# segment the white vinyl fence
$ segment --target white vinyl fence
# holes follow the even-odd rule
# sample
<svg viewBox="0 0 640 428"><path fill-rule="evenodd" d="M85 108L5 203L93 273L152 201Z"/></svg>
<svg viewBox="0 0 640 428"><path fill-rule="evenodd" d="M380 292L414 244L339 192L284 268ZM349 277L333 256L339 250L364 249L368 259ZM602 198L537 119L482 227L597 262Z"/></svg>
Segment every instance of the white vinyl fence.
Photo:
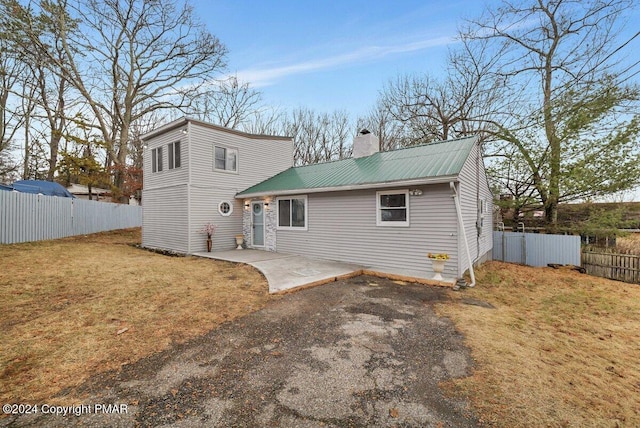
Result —
<svg viewBox="0 0 640 428"><path fill-rule="evenodd" d="M550 263L581 266L581 243L580 236L511 232L493 231L493 259L532 266L545 266Z"/></svg>
<svg viewBox="0 0 640 428"><path fill-rule="evenodd" d="M6 191L0 191L0 244L6 244L55 239L70 236L141 226L142 222L142 207L69 198L48 196Z"/></svg>

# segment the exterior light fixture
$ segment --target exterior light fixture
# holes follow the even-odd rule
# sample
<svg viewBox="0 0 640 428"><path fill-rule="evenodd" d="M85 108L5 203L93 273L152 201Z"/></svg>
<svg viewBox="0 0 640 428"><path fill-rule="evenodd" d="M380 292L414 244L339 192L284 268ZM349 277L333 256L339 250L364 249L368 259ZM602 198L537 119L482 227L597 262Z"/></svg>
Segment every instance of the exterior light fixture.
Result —
<svg viewBox="0 0 640 428"><path fill-rule="evenodd" d="M409 191L409 194L412 196L421 196L423 192L422 191L421 189L413 189Z"/></svg>

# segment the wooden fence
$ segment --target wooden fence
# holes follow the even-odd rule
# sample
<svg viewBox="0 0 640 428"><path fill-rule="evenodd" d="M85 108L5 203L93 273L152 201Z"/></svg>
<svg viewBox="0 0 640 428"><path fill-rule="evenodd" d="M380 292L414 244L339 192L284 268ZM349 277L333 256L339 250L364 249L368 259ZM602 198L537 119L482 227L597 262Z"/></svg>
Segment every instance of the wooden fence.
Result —
<svg viewBox="0 0 640 428"><path fill-rule="evenodd" d="M582 251L581 259L582 263L582 267L586 269L586 273L592 275L632 283L640 284L640 256L629 254L620 254L608 252L600 252L586 249Z"/></svg>

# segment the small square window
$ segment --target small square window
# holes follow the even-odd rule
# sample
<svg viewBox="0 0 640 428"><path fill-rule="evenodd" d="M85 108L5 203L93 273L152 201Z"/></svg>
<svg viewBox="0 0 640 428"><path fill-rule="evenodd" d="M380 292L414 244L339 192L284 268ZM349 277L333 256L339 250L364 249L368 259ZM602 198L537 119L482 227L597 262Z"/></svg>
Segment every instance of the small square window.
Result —
<svg viewBox="0 0 640 428"><path fill-rule="evenodd" d="M376 224L379 226L409 226L409 194L408 190L403 190L399 191L380 191L376 193L377 199L377 219Z"/></svg>
<svg viewBox="0 0 640 428"><path fill-rule="evenodd" d="M277 203L277 223L279 229L307 230L307 196L296 196L294 197L278 198Z"/></svg>
<svg viewBox="0 0 640 428"><path fill-rule="evenodd" d="M218 146L214 146L214 170L234 172L237 172L237 163L238 153L237 149L230 148Z"/></svg>

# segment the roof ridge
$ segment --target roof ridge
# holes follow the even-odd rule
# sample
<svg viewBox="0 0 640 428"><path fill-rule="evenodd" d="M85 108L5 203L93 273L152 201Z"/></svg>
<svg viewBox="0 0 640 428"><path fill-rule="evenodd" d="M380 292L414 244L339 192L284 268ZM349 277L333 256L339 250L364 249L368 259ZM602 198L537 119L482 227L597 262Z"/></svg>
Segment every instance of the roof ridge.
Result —
<svg viewBox="0 0 640 428"><path fill-rule="evenodd" d="M396 149L383 152L378 153L385 153L401 151L403 150L428 146L446 143L450 143L470 139L477 138L477 135L472 135L470 136L457 138L453 139L441 140L424 143L408 146L403 147Z"/></svg>
<svg viewBox="0 0 640 428"><path fill-rule="evenodd" d="M393 153L402 151L410 149L414 149L429 146L446 143L450 143L469 139L473 138L477 138L477 135L470 136L447 140L442 140L426 143L419 144L411 146L403 147L397 149L385 151L379 151L369 156L361 158L345 157L347 158L328 160L329 161L319 162L310 164L295 166L290 167L292 168L300 168L316 166L325 165L344 161L348 160L352 160L370 158L376 155L380 155L388 153Z"/></svg>

